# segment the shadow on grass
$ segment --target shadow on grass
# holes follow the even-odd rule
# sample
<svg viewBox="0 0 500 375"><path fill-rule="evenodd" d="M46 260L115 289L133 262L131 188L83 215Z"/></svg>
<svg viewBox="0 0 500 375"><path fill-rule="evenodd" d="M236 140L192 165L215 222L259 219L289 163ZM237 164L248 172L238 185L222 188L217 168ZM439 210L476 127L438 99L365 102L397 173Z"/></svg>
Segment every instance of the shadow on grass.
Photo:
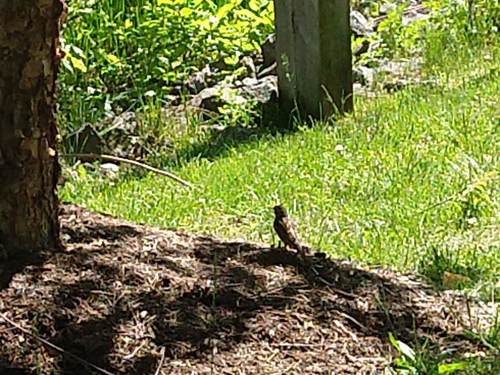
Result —
<svg viewBox="0 0 500 375"><path fill-rule="evenodd" d="M163 371L173 372L178 361L201 362L207 371L214 368L210 358L235 356L235 348L253 343L260 347L263 342L271 345L303 341L303 336L293 327L309 321L323 337L350 346L351 357L363 356L367 348L377 342L380 357L389 331L407 342L420 341L423 337L452 336L450 317L431 316L420 296L428 294L430 303L437 303L432 292L402 283L398 280L328 259L320 254L308 257L305 262L289 251L241 242L222 241L206 236L196 236L129 225L108 217L94 214L73 206L66 207L62 216L63 234L67 242L66 251L49 255L38 270L19 270L30 283L24 288L37 291L27 302L18 290L7 288L0 293L4 306L0 305L0 312L8 312L15 321L21 319L38 335L68 351L64 353L48 353L37 341L30 339L22 343L12 339L16 336L12 329L0 324L0 339L6 343L0 347L0 364L22 371L32 368L35 358L45 370L63 374L90 374L93 370L75 360L71 353L109 371L121 374L152 374L158 366L162 349L165 356ZM319 360L313 352L309 361Z"/></svg>
<svg viewBox="0 0 500 375"><path fill-rule="evenodd" d="M207 133L200 142L195 143L180 149L176 153L178 161L188 162L193 159L198 158L203 158L211 160L226 156L230 150L236 148L249 144L259 142L261 139L292 134L298 130L299 121L295 120L283 119L278 113L278 105L276 101L262 105L260 110L261 115L257 116L253 119L253 123L249 126L243 126L237 125L224 127L214 126L208 128Z"/></svg>

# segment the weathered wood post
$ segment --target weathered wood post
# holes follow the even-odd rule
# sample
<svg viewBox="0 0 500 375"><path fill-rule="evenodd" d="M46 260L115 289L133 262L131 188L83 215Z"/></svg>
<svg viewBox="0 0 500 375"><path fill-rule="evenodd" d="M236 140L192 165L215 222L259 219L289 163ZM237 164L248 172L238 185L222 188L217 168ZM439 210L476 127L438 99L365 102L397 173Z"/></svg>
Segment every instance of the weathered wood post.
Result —
<svg viewBox="0 0 500 375"><path fill-rule="evenodd" d="M352 63L350 17L350 0L274 0L276 25L276 47L280 102L280 110L283 121L289 124L291 116L296 108L302 120L311 117L317 119L325 118L337 112L341 113L353 111L352 88Z"/></svg>

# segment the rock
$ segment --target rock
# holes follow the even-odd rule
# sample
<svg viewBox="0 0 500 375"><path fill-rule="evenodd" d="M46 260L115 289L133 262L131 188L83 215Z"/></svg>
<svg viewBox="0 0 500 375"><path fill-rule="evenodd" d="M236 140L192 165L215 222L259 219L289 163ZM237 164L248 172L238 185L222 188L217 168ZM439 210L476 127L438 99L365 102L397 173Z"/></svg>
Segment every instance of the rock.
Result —
<svg viewBox="0 0 500 375"><path fill-rule="evenodd" d="M245 56L240 60L240 64L246 68L246 76L249 77L255 78L257 74L256 73L257 70L255 66L254 60L249 56Z"/></svg>
<svg viewBox="0 0 500 375"><path fill-rule="evenodd" d="M258 72L257 76L258 78L262 78L269 75L277 75L277 64L276 62L264 69L262 69Z"/></svg>
<svg viewBox="0 0 500 375"><path fill-rule="evenodd" d="M421 7L417 7L410 9L406 12L404 13L402 23L403 26L406 26L413 22L415 22L421 20L425 20L429 18L430 18L430 13L428 9L422 6Z"/></svg>
<svg viewBox="0 0 500 375"><path fill-rule="evenodd" d="M351 29L354 35L358 37L367 36L369 35L374 31L366 17L360 12L353 9L350 14Z"/></svg>
<svg viewBox="0 0 500 375"><path fill-rule="evenodd" d="M397 8L397 4L395 3L382 3L380 6L379 11L380 15L385 15L389 13Z"/></svg>
<svg viewBox="0 0 500 375"><path fill-rule="evenodd" d="M226 104L230 104L241 105L248 101L256 101L260 103L265 103L272 100L277 97L278 88L277 87L277 76L267 76L259 79L250 77L245 78L240 82L236 82L235 84L221 83L213 87L207 88L203 90L189 101L189 106L198 107L214 113L220 113L220 108Z"/></svg>
<svg viewBox="0 0 500 375"><path fill-rule="evenodd" d="M421 61L417 59L413 60L391 61L381 61L380 65L376 69L377 81L381 83L383 89L393 92L401 89L409 85L414 84L421 83L420 72Z"/></svg>
<svg viewBox="0 0 500 375"><path fill-rule="evenodd" d="M220 97L223 102L229 104L244 104L247 100L246 98L242 96L240 91L235 89L234 85L227 84L223 84L219 87L221 87L220 92ZM250 79L252 78L248 78L246 79Z"/></svg>
<svg viewBox="0 0 500 375"><path fill-rule="evenodd" d="M119 130L125 133L132 133L136 130L137 126L137 117L135 112L127 111L113 118L111 125L108 129L105 130L106 133L113 130Z"/></svg>
<svg viewBox="0 0 500 375"><path fill-rule="evenodd" d="M117 177L118 173L119 173L120 167L117 165L113 163L104 163L99 166L99 168L102 174L108 177L113 178Z"/></svg>
<svg viewBox="0 0 500 375"><path fill-rule="evenodd" d="M370 85L373 83L375 74L375 69L364 66L360 65L362 66L354 66L353 69L353 81L359 83L364 86Z"/></svg>
<svg viewBox="0 0 500 375"><path fill-rule="evenodd" d="M83 153L108 154L116 156L135 159L144 157L149 151L152 145L155 145L157 141L153 134L142 134L140 130L139 124L141 120L135 112L127 111L113 118L107 118L93 126L87 125L77 133L78 137L88 140L82 147L75 148L74 143L69 144L74 148L68 148ZM74 142L76 136L72 134L65 139L64 143Z"/></svg>
<svg viewBox="0 0 500 375"><path fill-rule="evenodd" d="M194 73L189 76L185 85L189 92L194 94L198 93L209 86L212 73L209 65L206 65L202 70Z"/></svg>
<svg viewBox="0 0 500 375"><path fill-rule="evenodd" d="M420 20L424 20L430 17L431 9L419 3L419 0L415 1L411 1L409 6L402 10L402 26L406 26L412 22ZM371 20L372 29L377 30L378 26L387 18L388 14L396 9L398 5L389 3L385 7L381 7L380 13L381 15Z"/></svg>
<svg viewBox="0 0 500 375"><path fill-rule="evenodd" d="M277 97L278 93L278 88L277 77L271 75L259 79L255 79L247 78L242 81L242 85L238 88L243 96L249 99L254 100L261 103L265 103Z"/></svg>
<svg viewBox="0 0 500 375"><path fill-rule="evenodd" d="M206 88L196 95L189 101L189 105L195 107L204 108L212 112L218 112L218 109L222 104L219 97L219 87L209 87L211 88Z"/></svg>
<svg viewBox="0 0 500 375"><path fill-rule="evenodd" d="M128 158L142 156L143 152L142 141L138 135L138 119L136 113L131 111L127 111L111 119L111 124L104 122L98 125L102 129L100 133L102 134L106 145L105 149L107 153L117 156Z"/></svg>
<svg viewBox="0 0 500 375"><path fill-rule="evenodd" d="M233 85L225 83L220 83L219 85L202 90L199 94L195 96L190 100L189 105L201 108L214 113L220 113L220 108L226 104L242 104L248 101L235 90Z"/></svg>

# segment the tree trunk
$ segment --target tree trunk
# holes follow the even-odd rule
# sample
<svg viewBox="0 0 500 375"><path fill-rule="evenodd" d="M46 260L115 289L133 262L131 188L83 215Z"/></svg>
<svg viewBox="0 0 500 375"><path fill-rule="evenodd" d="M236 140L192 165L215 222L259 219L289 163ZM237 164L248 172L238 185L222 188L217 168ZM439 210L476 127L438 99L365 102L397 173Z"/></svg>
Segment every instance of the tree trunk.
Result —
<svg viewBox="0 0 500 375"><path fill-rule="evenodd" d="M65 10L64 0L0 0L0 259L22 257L44 249L56 249L59 245L58 203L56 193L56 185L59 173L59 166L56 152L57 132L54 114L55 110L55 82L60 58L59 41L60 20Z"/></svg>

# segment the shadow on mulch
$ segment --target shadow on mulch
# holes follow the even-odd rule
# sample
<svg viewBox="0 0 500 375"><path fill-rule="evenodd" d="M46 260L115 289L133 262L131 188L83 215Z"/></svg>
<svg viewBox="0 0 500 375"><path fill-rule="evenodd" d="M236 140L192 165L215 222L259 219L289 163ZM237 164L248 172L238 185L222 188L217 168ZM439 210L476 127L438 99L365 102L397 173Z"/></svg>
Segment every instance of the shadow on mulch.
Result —
<svg viewBox="0 0 500 375"><path fill-rule="evenodd" d="M386 339L389 331L407 343L428 339L441 346L446 342L461 342L461 350L476 350L473 343L463 341L458 322L465 306L457 296L448 299L436 294L411 278L386 271L363 270L350 264L333 261L319 254L309 257L306 264L292 252L241 242L233 242L128 224L107 216L94 214L74 206L65 206L61 213L62 233L66 246L65 251L46 255L44 262L19 270L6 289L0 292L0 312L35 334L100 367L117 374L154 374L160 364L164 374L219 373L223 371L249 373L287 372L292 373L367 373L381 371L391 360L391 351ZM74 360L71 355L48 349L29 336L22 336L0 319L0 369L2 374L27 374L35 366L43 370L39 373L90 374L92 370Z"/></svg>
<svg viewBox="0 0 500 375"><path fill-rule="evenodd" d="M44 258L41 256L35 256L31 255L27 257L18 257L14 259L10 259L6 261L2 261L0 265L0 291L5 288L9 285L14 275L23 272L27 268L34 266L39 266L44 263Z"/></svg>

